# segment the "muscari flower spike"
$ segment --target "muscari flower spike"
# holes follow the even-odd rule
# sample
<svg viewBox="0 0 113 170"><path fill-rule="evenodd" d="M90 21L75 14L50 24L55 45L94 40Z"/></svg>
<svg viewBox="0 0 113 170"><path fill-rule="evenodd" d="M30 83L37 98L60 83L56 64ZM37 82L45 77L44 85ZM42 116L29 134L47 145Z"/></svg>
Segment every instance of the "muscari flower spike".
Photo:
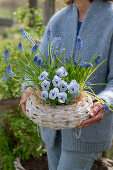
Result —
<svg viewBox="0 0 113 170"><path fill-rule="evenodd" d="M34 53L38 50L36 49L39 48L39 43L37 41L33 47L32 46L31 52Z"/></svg>
<svg viewBox="0 0 113 170"><path fill-rule="evenodd" d="M80 36L78 36L77 39L76 50L78 50L78 51L82 49L83 48L83 44L82 40Z"/></svg>
<svg viewBox="0 0 113 170"><path fill-rule="evenodd" d="M110 111L110 108L105 104L103 104L103 109Z"/></svg>
<svg viewBox="0 0 113 170"><path fill-rule="evenodd" d="M7 77L13 77L13 73L10 63L9 64L6 68L6 71Z"/></svg>
<svg viewBox="0 0 113 170"><path fill-rule="evenodd" d="M67 94L64 92L60 92L58 95L58 101L61 103L65 103L65 102L67 98Z"/></svg>
<svg viewBox="0 0 113 170"><path fill-rule="evenodd" d="M23 47L21 42L19 42L18 46L18 50L21 51L23 51Z"/></svg>
<svg viewBox="0 0 113 170"><path fill-rule="evenodd" d="M9 51L8 49L5 49L3 57L4 61L4 63L9 64L10 59L9 56L10 56Z"/></svg>
<svg viewBox="0 0 113 170"><path fill-rule="evenodd" d="M98 65L99 63L99 61L101 57L102 56L98 55L95 61L95 64Z"/></svg>
<svg viewBox="0 0 113 170"><path fill-rule="evenodd" d="M55 37L52 42L52 46L51 49L57 51L61 42L61 37Z"/></svg>
<svg viewBox="0 0 113 170"><path fill-rule="evenodd" d="M46 91L42 91L41 94L41 99L45 101L48 97L48 92Z"/></svg>
<svg viewBox="0 0 113 170"><path fill-rule="evenodd" d="M33 60L38 66L42 66L42 60L37 58L39 57L36 55L33 59Z"/></svg>
<svg viewBox="0 0 113 170"><path fill-rule="evenodd" d="M50 82L46 80L44 80L41 84L41 86L44 91L48 91L50 86Z"/></svg>
<svg viewBox="0 0 113 170"><path fill-rule="evenodd" d="M88 82L87 81L86 86L91 86L91 84L92 83Z"/></svg>
<svg viewBox="0 0 113 170"><path fill-rule="evenodd" d="M40 80L44 80L48 75L49 74L45 71L43 71L38 78Z"/></svg>
<svg viewBox="0 0 113 170"><path fill-rule="evenodd" d="M75 59L73 62L75 66L78 66L78 63Z"/></svg>
<svg viewBox="0 0 113 170"><path fill-rule="evenodd" d="M92 67L92 64L90 63L84 62L79 66L87 68L88 67Z"/></svg>
<svg viewBox="0 0 113 170"><path fill-rule="evenodd" d="M47 33L48 39L49 41L52 36L52 32L51 29L48 29Z"/></svg>
<svg viewBox="0 0 113 170"><path fill-rule="evenodd" d="M35 42L27 32L26 32L22 27L20 31L22 38L23 36L23 40L24 38L26 42L30 45L34 45L35 43Z"/></svg>

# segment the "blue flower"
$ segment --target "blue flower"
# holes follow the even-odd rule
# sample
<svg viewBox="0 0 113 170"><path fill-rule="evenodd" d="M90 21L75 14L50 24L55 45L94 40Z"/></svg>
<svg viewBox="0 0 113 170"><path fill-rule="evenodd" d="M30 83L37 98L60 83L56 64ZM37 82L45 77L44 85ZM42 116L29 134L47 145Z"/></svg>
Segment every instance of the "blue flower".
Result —
<svg viewBox="0 0 113 170"><path fill-rule="evenodd" d="M38 50L36 49L39 48L39 45L37 41L35 44L36 45L32 47L31 52L34 53Z"/></svg>
<svg viewBox="0 0 113 170"><path fill-rule="evenodd" d="M104 109L110 111L110 108L106 105L104 103L103 108Z"/></svg>
<svg viewBox="0 0 113 170"><path fill-rule="evenodd" d="M79 84L75 81L77 80L72 80L68 87L69 93L72 94L77 93L79 90Z"/></svg>
<svg viewBox="0 0 113 170"><path fill-rule="evenodd" d="M67 70L62 66L60 68L56 70L56 74L60 77L62 78L63 77L67 76L69 74L65 71Z"/></svg>
<svg viewBox="0 0 113 170"><path fill-rule="evenodd" d="M26 32L22 27L20 31L22 38L23 36L23 40L24 38L26 42L30 45L32 44L32 46L35 42L27 32Z"/></svg>
<svg viewBox="0 0 113 170"><path fill-rule="evenodd" d="M2 77L2 81L4 81L4 82L8 80L10 78L6 76L6 75Z"/></svg>
<svg viewBox="0 0 113 170"><path fill-rule="evenodd" d="M43 71L38 78L40 80L44 80L48 75L49 74L45 71Z"/></svg>
<svg viewBox="0 0 113 170"><path fill-rule="evenodd" d="M67 98L67 94L64 92L62 92L58 94L58 101L61 103L65 103L65 102Z"/></svg>
<svg viewBox="0 0 113 170"><path fill-rule="evenodd" d="M82 40L80 36L78 36L77 39L76 50L78 50L78 51L82 49L83 47L83 45Z"/></svg>
<svg viewBox="0 0 113 170"><path fill-rule="evenodd" d="M59 86L61 82L61 78L60 78L56 75L55 75L53 80L52 81L53 85L56 87L58 87Z"/></svg>
<svg viewBox="0 0 113 170"><path fill-rule="evenodd" d="M44 91L48 91L50 86L50 82L46 80L44 80L41 84L41 86Z"/></svg>
<svg viewBox="0 0 113 170"><path fill-rule="evenodd" d="M18 46L18 50L21 51L23 51L23 47L21 42L19 42Z"/></svg>
<svg viewBox="0 0 113 170"><path fill-rule="evenodd" d="M78 66L78 63L75 59L73 62L75 66Z"/></svg>
<svg viewBox="0 0 113 170"><path fill-rule="evenodd" d="M88 68L86 67L92 67L92 64L90 63L84 62L79 66L84 67Z"/></svg>
<svg viewBox="0 0 113 170"><path fill-rule="evenodd" d="M13 73L10 63L9 64L6 68L6 71L7 77L13 77Z"/></svg>
<svg viewBox="0 0 113 170"><path fill-rule="evenodd" d="M92 83L88 82L87 81L86 86L91 86L91 84Z"/></svg>
<svg viewBox="0 0 113 170"><path fill-rule="evenodd" d="M100 55L98 56L97 57L95 61L95 64L98 65L99 63L99 61L101 57Z"/></svg>
<svg viewBox="0 0 113 170"><path fill-rule="evenodd" d="M38 66L42 66L42 60L37 58L39 57L36 55L33 59L33 60Z"/></svg>
<svg viewBox="0 0 113 170"><path fill-rule="evenodd" d="M9 55L10 57L9 52L9 50L7 49L5 49L3 57L4 61L4 63L9 64L9 59L10 61Z"/></svg>
<svg viewBox="0 0 113 170"><path fill-rule="evenodd" d="M41 94L41 99L45 101L48 97L48 92L46 91L42 91Z"/></svg>
<svg viewBox="0 0 113 170"><path fill-rule="evenodd" d="M68 85L65 81L61 81L60 86L59 87L61 92L65 92L67 90L68 86Z"/></svg>
<svg viewBox="0 0 113 170"><path fill-rule="evenodd" d="M61 42L61 37L55 37L52 42L52 46L51 49L56 51L56 49L57 51Z"/></svg>
<svg viewBox="0 0 113 170"><path fill-rule="evenodd" d="M47 32L48 40L52 37L52 35L51 28L50 30L49 28Z"/></svg>
<svg viewBox="0 0 113 170"><path fill-rule="evenodd" d="M56 99L54 98L58 97L59 92L58 88L54 88L53 90L50 90L49 97L51 99Z"/></svg>

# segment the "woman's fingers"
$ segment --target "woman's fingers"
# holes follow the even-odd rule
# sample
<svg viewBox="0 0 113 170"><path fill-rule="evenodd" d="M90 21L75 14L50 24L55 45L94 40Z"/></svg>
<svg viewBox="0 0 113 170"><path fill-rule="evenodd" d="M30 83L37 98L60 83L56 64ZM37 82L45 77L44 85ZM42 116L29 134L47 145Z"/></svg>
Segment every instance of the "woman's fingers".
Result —
<svg viewBox="0 0 113 170"><path fill-rule="evenodd" d="M103 114L104 110L102 108L96 115L88 119L83 121L80 126L76 127L79 128L81 128L91 125L95 123L99 123L103 118Z"/></svg>
<svg viewBox="0 0 113 170"><path fill-rule="evenodd" d="M93 107L94 108L90 111L89 116L92 117L96 115L102 108L103 107L101 103L97 101L95 103L94 101Z"/></svg>

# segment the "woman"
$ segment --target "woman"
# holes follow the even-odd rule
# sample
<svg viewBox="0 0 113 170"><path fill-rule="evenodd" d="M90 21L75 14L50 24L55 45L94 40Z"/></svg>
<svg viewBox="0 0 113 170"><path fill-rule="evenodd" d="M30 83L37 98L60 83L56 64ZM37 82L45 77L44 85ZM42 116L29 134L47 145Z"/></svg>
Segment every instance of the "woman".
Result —
<svg viewBox="0 0 113 170"><path fill-rule="evenodd" d="M50 20L46 29L43 39L43 41L40 48L42 52L47 51L48 37L48 31L50 28L54 37L62 37L62 42L60 48L61 49L68 46L65 56L66 58L73 57L73 61L76 57L76 53L77 53L75 49L77 36L80 36L83 42L83 47L80 53L82 60L88 62L95 53L101 55L100 61L103 61L107 57L108 57L107 61L96 71L94 75L95 79L92 79L91 83L109 83L109 86L94 86L93 90L94 90L96 94L108 103L113 105L113 41L113 3L110 1L104 0L95 0L91 2L87 0L64 0L68 6L59 12L54 15ZM41 127L41 133L42 139L46 144L49 167L49 170L82 170L80 169L88 170L90 169L94 161L98 156L99 152L103 151L111 147L112 142L113 130L113 113L110 111L104 111L100 102L94 101L93 108L90 113L90 118L82 123L79 127L75 129L77 134L80 128L82 128L80 138L76 138L74 129L64 130L58 131L46 128ZM21 101L21 105L25 115L25 106L26 100L29 95L31 91L31 88L27 88L23 95Z"/></svg>

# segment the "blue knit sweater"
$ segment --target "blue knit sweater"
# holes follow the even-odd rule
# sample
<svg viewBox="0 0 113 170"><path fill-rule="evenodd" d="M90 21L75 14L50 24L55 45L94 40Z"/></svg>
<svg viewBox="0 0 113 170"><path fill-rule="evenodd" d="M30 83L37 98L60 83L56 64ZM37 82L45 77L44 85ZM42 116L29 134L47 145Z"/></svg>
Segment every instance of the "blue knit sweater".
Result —
<svg viewBox="0 0 113 170"><path fill-rule="evenodd" d="M109 83L109 86L94 86L93 90L94 90L96 94L106 101L106 102L113 105L113 2L104 2L101 0L94 0L89 9L82 24L81 28L78 35L82 38L83 44L83 48L80 52L80 57L82 57L82 60L87 62L91 60L92 56L96 53L102 56L101 61L108 57L107 61L94 73L93 77L96 77L92 81L92 83ZM97 152L105 150L110 148L112 142L113 132L113 113L110 111L105 111L104 114L103 120L100 122L84 128L82 128L80 139L76 139L74 129L66 130L61 130L62 134L62 145L63 149L72 151L87 152ZM54 37L62 37L62 42L60 48L61 49L68 46L65 56L68 58L72 55L73 59L77 56L75 49L76 43L77 33L78 13L77 8L75 2L73 4L63 9L54 15L50 20L47 26L40 49L41 49L42 53L47 52L47 46L48 42L47 33L48 29L50 28ZM48 147L52 147L54 143L56 135L56 130L41 127L41 133L42 139Z"/></svg>

